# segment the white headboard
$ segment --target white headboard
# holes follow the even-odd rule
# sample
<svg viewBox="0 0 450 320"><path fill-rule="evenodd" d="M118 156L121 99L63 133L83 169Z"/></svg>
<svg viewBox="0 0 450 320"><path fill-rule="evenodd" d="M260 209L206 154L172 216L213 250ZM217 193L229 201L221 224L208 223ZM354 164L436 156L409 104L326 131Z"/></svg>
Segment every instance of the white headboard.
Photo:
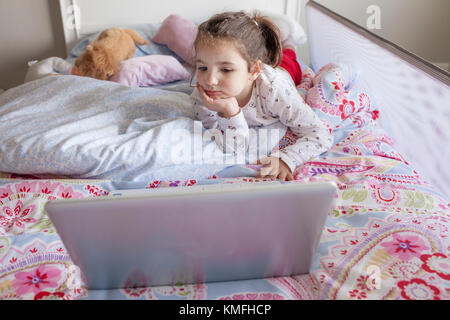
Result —
<svg viewBox="0 0 450 320"><path fill-rule="evenodd" d="M123 0L59 0L66 44L67 52L84 36L115 26L155 23L162 22L169 14L179 14L185 18L197 22L203 21L214 14L222 11L235 10L245 10L250 12L256 10L285 14L299 22L301 5L306 0L222 0L218 1L202 0Z"/></svg>

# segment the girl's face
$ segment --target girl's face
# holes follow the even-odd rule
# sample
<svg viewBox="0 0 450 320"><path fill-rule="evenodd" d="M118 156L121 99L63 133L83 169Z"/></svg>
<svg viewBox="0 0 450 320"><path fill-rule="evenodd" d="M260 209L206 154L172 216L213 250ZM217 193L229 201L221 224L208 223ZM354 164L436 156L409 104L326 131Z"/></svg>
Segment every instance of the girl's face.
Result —
<svg viewBox="0 0 450 320"><path fill-rule="evenodd" d="M247 103L251 93L254 80L258 77L261 67L259 62L249 70L247 61L241 55L233 43L230 41L221 40L216 42L213 46L209 46L202 44L198 45L196 49L196 73L197 81L204 89L207 95L214 99L219 99L235 97L240 105Z"/></svg>

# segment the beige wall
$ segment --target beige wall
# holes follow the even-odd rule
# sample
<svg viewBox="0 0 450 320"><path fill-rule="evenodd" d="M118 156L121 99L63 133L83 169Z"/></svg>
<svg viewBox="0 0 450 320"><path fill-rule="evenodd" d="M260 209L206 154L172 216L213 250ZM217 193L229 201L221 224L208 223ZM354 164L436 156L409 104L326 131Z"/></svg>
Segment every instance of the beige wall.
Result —
<svg viewBox="0 0 450 320"><path fill-rule="evenodd" d="M380 8L381 28L370 30L376 34L393 42L423 58L431 62L450 62L450 40L449 42L450 21L449 17L450 11L450 0L333 0L315 0L319 3L347 18L366 28L367 26L367 20L370 15L366 13L366 9L371 5L376 5Z"/></svg>
<svg viewBox="0 0 450 320"><path fill-rule="evenodd" d="M23 83L27 67L27 61L43 59L52 56L56 56L65 57L65 53L64 36L62 30L62 24L59 15L59 4L57 0L0 0L0 88L6 89Z"/></svg>
<svg viewBox="0 0 450 320"><path fill-rule="evenodd" d="M53 56L65 57L65 48L59 9L58 0L0 0L0 89L7 89L22 83L27 69L26 62L32 60L38 60ZM450 10L450 0L317 0L318 2L327 6L333 10L364 26L367 19L366 8L372 4L378 4L381 9L382 28L374 31L380 35L389 39L412 51L430 61L437 62L450 62L450 42L446 33L450 28L450 19L446 18ZM304 53L307 62L307 48L301 48L300 53Z"/></svg>

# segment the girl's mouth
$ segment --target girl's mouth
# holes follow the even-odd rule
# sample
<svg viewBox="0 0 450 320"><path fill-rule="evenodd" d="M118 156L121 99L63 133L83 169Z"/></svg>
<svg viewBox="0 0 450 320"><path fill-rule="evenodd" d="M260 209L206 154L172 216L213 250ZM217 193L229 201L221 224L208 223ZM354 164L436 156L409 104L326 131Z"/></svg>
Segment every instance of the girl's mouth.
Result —
<svg viewBox="0 0 450 320"><path fill-rule="evenodd" d="M211 90L205 90L205 92L209 97L213 97L219 95L221 91Z"/></svg>

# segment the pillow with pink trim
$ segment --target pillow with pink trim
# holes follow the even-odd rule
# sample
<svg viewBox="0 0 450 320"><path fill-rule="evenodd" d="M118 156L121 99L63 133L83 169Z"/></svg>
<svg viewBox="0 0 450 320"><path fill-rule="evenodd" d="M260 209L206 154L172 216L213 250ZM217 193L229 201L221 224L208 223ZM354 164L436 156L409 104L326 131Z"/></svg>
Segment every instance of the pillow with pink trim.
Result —
<svg viewBox="0 0 450 320"><path fill-rule="evenodd" d="M198 28L194 23L176 14L172 14L165 19L151 40L157 43L166 45L168 47L185 61L193 66L194 61L195 51L193 45L197 34Z"/></svg>
<svg viewBox="0 0 450 320"><path fill-rule="evenodd" d="M185 80L189 78L190 74L181 64L176 58L166 55L147 55L149 56L138 57L122 61L118 72L109 80L125 85L133 87L142 87L163 84L179 80Z"/></svg>
<svg viewBox="0 0 450 320"><path fill-rule="evenodd" d="M343 64L329 63L319 70L312 80L312 87L307 91L306 102L334 133L335 142L347 136L349 131L365 127L372 127L376 125L376 120L379 116L376 99L367 86L357 80L359 71L350 65Z"/></svg>

